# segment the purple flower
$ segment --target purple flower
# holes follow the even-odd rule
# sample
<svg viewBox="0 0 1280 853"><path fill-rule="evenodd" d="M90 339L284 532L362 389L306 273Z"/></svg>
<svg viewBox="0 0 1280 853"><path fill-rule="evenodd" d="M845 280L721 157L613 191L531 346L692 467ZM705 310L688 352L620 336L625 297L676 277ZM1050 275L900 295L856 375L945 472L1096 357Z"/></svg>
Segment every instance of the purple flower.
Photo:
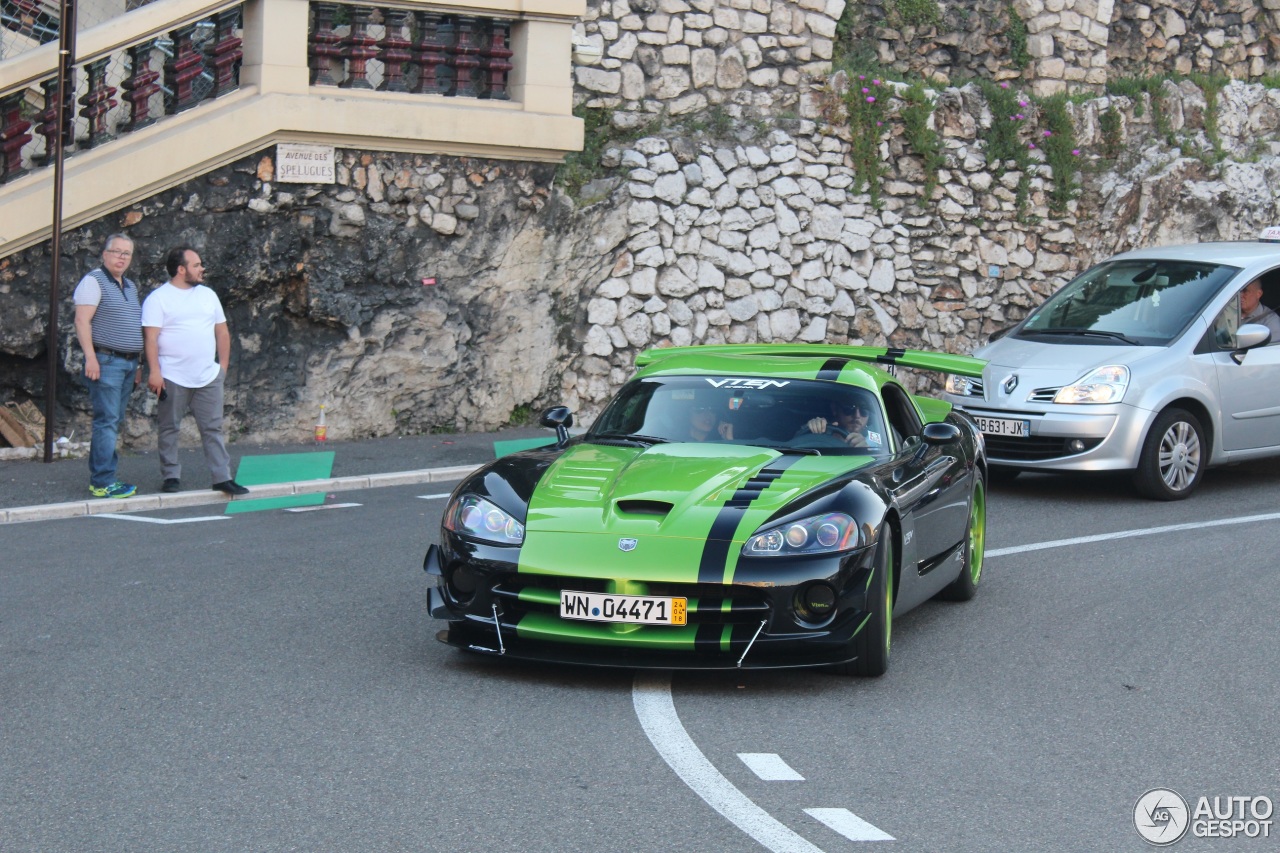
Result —
<svg viewBox="0 0 1280 853"><path fill-rule="evenodd" d="M876 99L874 96L869 96L865 99L869 103L875 103Z"/></svg>
<svg viewBox="0 0 1280 853"><path fill-rule="evenodd" d="M1033 142L1029 142L1028 145L1030 149L1034 149L1037 147L1036 146Z"/></svg>
<svg viewBox="0 0 1280 853"><path fill-rule="evenodd" d="M1081 154L1080 153L1079 149L1073 149L1071 153L1072 153L1073 156L1078 156Z"/></svg>
<svg viewBox="0 0 1280 853"><path fill-rule="evenodd" d="M877 127L879 127L883 125L883 122L881 121L877 121L876 124Z"/></svg>
<svg viewBox="0 0 1280 853"><path fill-rule="evenodd" d="M1007 82L1002 82L998 85L1003 89L1008 89L1011 85Z"/></svg>
<svg viewBox="0 0 1280 853"><path fill-rule="evenodd" d="M1020 113L1016 115L1016 119L1018 120L1022 120L1025 118L1024 114Z"/></svg>
<svg viewBox="0 0 1280 853"><path fill-rule="evenodd" d="M1047 129L1043 131L1043 135L1046 139L1052 136L1052 132L1051 131Z"/></svg>
<svg viewBox="0 0 1280 853"><path fill-rule="evenodd" d="M859 80L864 80L866 79L865 75L861 75L862 74L858 75L858 77Z"/></svg>
<svg viewBox="0 0 1280 853"><path fill-rule="evenodd" d="M875 86L879 86L882 82L877 79L873 79L871 83Z"/></svg>
<svg viewBox="0 0 1280 853"><path fill-rule="evenodd" d="M1024 100L1021 100L1018 102L1019 106L1024 108L1028 106L1028 102Z"/></svg>
<svg viewBox="0 0 1280 853"><path fill-rule="evenodd" d="M862 87L861 90L862 93L865 94L869 93L870 89L866 87Z"/></svg>

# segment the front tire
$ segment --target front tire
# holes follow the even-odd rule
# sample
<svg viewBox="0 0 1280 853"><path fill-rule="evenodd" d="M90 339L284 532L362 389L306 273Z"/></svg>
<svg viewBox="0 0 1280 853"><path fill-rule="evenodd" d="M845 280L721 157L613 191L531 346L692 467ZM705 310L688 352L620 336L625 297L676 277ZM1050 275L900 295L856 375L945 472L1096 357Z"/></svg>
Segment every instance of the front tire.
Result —
<svg viewBox="0 0 1280 853"><path fill-rule="evenodd" d="M985 555L986 510L985 485L980 471L975 471L975 480L970 502L970 510L965 542L963 546L963 562L959 577L938 593L937 598L950 601L969 601L975 596L981 577Z"/></svg>
<svg viewBox="0 0 1280 853"><path fill-rule="evenodd" d="M885 523L880 532L880 540L876 548L872 577L867 593L868 604L872 609L872 613L852 642L852 650L857 656L855 660L832 666L832 671L845 675L864 677L879 677L887 671L889 664L892 628L893 585L892 576L894 561L893 530Z"/></svg>
<svg viewBox="0 0 1280 853"><path fill-rule="evenodd" d="M1169 501L1185 499L1196 489L1202 479L1208 452L1204 438L1204 431L1198 419L1186 410L1171 408L1160 413L1149 430L1133 478L1134 486L1140 494L1151 499Z"/></svg>

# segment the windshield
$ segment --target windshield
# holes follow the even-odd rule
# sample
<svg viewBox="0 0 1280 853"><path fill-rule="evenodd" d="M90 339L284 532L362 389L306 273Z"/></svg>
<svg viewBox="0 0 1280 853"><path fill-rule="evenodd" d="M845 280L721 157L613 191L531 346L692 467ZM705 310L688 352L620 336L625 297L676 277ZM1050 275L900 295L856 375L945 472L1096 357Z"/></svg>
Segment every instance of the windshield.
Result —
<svg viewBox="0 0 1280 853"><path fill-rule="evenodd" d="M635 380L624 387L587 432L585 440L603 442L633 442L639 445L667 442L691 442L750 445L830 455L862 455L889 451L884 416L876 395L867 390L831 382L785 379L706 376L679 376Z"/></svg>
<svg viewBox="0 0 1280 853"><path fill-rule="evenodd" d="M1028 317L1017 333L1018 337L1052 338L1073 343L1112 343L1162 347L1174 340L1205 307L1208 302L1239 270L1234 267L1205 263L1148 259L1107 262L1092 268L1066 285Z"/></svg>

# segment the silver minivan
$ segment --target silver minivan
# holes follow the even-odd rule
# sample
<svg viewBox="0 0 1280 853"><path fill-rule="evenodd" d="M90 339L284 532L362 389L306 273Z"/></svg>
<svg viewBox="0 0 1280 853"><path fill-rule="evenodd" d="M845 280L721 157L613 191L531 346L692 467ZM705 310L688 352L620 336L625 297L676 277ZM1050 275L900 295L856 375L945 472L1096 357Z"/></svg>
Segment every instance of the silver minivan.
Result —
<svg viewBox="0 0 1280 853"><path fill-rule="evenodd" d="M949 376L945 399L971 414L984 434L994 480L1024 471L1131 471L1137 491L1154 499L1175 500L1191 495L1208 467L1280 454L1280 320L1270 308L1280 307L1280 240L1280 228L1268 228L1263 240L1159 247L1123 253L1094 266L1064 286L1017 325L999 333L972 354L988 361L981 379Z"/></svg>

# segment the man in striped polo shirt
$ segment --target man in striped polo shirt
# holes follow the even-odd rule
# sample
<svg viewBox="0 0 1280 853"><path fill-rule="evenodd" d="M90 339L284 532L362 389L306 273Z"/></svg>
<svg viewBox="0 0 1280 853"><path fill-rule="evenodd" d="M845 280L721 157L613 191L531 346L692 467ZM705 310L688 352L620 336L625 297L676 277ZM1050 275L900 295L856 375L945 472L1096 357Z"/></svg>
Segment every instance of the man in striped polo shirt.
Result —
<svg viewBox="0 0 1280 853"><path fill-rule="evenodd" d="M134 242L123 234L112 234L106 241L101 266L87 274L76 287L73 298L75 305L74 325L78 341L84 353L86 378L93 410L92 438L89 459L91 494L96 497L122 498L135 494L137 487L117 480L118 453L117 446L119 432L123 425L131 392L141 383L141 306L136 284L123 276L133 257Z"/></svg>

